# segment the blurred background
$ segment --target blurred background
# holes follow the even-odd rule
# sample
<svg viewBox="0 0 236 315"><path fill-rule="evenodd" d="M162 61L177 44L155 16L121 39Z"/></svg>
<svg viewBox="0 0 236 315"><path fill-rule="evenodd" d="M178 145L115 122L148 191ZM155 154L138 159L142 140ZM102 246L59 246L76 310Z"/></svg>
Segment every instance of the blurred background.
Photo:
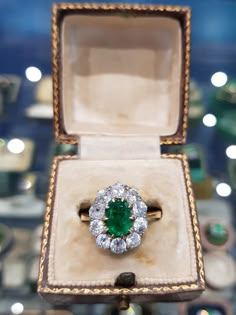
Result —
<svg viewBox="0 0 236 315"><path fill-rule="evenodd" d="M67 307L50 305L37 295L36 286L41 233L50 167L53 156L60 154L76 154L77 148L72 145L55 145L53 137L51 81L51 0L34 1L0 0L0 314L68 314L120 314L114 306L98 305L72 305ZM184 152L188 155L200 221L204 251L207 289L201 299L188 304L169 304L131 305L128 311L119 312L122 314L172 314L209 315L236 314L235 285L236 281L235 262L236 257L235 244L236 170L236 9L236 0L174 1L161 0L162 4L189 5L192 9L191 85L189 119L188 141L184 147L172 147L164 149L170 152ZM160 4L156 0L148 3Z"/></svg>

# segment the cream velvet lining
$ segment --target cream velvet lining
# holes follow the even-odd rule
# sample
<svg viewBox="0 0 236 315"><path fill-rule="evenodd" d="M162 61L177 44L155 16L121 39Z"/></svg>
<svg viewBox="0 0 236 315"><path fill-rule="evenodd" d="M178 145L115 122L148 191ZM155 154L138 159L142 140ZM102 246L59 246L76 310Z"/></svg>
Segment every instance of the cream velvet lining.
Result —
<svg viewBox="0 0 236 315"><path fill-rule="evenodd" d="M61 41L61 51L62 79L61 83L63 118L64 127L67 133L80 135L84 134L149 135L173 135L178 129L180 105L182 49L181 48L182 36L180 24L177 20L165 17L137 17L77 15L67 15L62 22Z"/></svg>
<svg viewBox="0 0 236 315"><path fill-rule="evenodd" d="M58 171L55 184L56 185L55 200L53 211L50 241L48 277L49 284L55 285L94 286L114 285L116 277L122 272L130 271L135 272L138 286L188 282L197 280L197 272L193 232L190 217L190 212L182 165L180 160L163 158L158 160L127 160L104 161L64 160L59 162ZM116 255L98 248L95 243L95 238L90 234L88 223L82 223L77 214L76 205L87 198L93 202L97 190L111 185L118 181L138 189L145 200L157 200L163 210L163 216L161 220L150 223L147 231L140 246L136 249L121 255Z"/></svg>
<svg viewBox="0 0 236 315"><path fill-rule="evenodd" d="M115 160L119 158L121 160L133 160L160 159L160 140L158 137L144 136L133 137L111 136L100 136L86 135L80 137L80 146L79 150L81 159L90 160Z"/></svg>

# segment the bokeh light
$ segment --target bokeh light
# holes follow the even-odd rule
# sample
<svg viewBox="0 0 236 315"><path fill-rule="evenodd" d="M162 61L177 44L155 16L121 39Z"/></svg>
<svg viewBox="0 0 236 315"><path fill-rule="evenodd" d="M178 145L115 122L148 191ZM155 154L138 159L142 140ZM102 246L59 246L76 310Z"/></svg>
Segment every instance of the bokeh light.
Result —
<svg viewBox="0 0 236 315"><path fill-rule="evenodd" d="M227 146L226 153L227 157L231 159L236 159L236 145L232 145L228 147Z"/></svg>
<svg viewBox="0 0 236 315"><path fill-rule="evenodd" d="M203 118L203 124L208 127L214 127L216 125L217 121L216 117L212 114L206 114Z"/></svg>
<svg viewBox="0 0 236 315"><path fill-rule="evenodd" d="M7 147L10 152L16 154L22 153L23 152L25 148L25 144L22 140L15 138L13 139L12 139L7 143Z"/></svg>
<svg viewBox="0 0 236 315"><path fill-rule="evenodd" d="M22 314L24 310L24 307L22 303L16 302L18 303L14 303L11 307L11 312L16 315Z"/></svg>
<svg viewBox="0 0 236 315"><path fill-rule="evenodd" d="M219 87L224 86L227 82L228 78L226 74L223 72L217 72L212 75L211 80L212 85L216 86L214 87Z"/></svg>
<svg viewBox="0 0 236 315"><path fill-rule="evenodd" d="M26 77L29 81L33 82L37 82L41 79L42 75L41 71L37 67L31 66L32 67L28 67L25 72Z"/></svg>
<svg viewBox="0 0 236 315"><path fill-rule="evenodd" d="M216 187L216 191L219 196L224 197L228 197L231 193L232 189L231 188L227 183L219 183Z"/></svg>

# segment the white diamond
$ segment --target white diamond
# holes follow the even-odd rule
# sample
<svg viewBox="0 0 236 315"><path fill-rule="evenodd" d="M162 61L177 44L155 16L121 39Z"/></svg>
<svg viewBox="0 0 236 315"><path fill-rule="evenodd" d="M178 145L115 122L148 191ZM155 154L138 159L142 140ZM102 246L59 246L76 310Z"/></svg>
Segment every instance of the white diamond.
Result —
<svg viewBox="0 0 236 315"><path fill-rule="evenodd" d="M99 220L92 220L90 223L90 229L91 233L95 236L97 236L105 231L105 226L103 221Z"/></svg>
<svg viewBox="0 0 236 315"><path fill-rule="evenodd" d="M147 210L147 206L143 201L139 201L137 202L133 205L133 207L132 212L135 217L146 217Z"/></svg>
<svg viewBox="0 0 236 315"><path fill-rule="evenodd" d="M124 185L121 184L121 183L117 183L115 184L111 187L112 197L115 198L120 198L124 197L125 192L125 188Z"/></svg>
<svg viewBox="0 0 236 315"><path fill-rule="evenodd" d="M112 199L111 191L109 187L108 189L98 191L96 197L96 202L102 202L106 204Z"/></svg>
<svg viewBox="0 0 236 315"><path fill-rule="evenodd" d="M135 232L133 233L128 236L127 235L126 241L128 249L129 248L134 248L140 245L141 241L141 238L139 234Z"/></svg>
<svg viewBox="0 0 236 315"><path fill-rule="evenodd" d="M133 225L134 229L137 233L142 235L145 231L147 228L147 220L145 218L141 217L140 217L135 220Z"/></svg>
<svg viewBox="0 0 236 315"><path fill-rule="evenodd" d="M97 236L96 240L96 244L100 247L104 249L109 249L110 245L111 239L107 234L101 234Z"/></svg>
<svg viewBox="0 0 236 315"><path fill-rule="evenodd" d="M112 252L118 254L122 253L126 251L126 243L123 239L119 238L116 238L111 241L110 248Z"/></svg>
<svg viewBox="0 0 236 315"><path fill-rule="evenodd" d="M98 203L94 203L90 208L89 211L89 215L91 219L102 219L105 214L105 204L101 202L96 202Z"/></svg>
<svg viewBox="0 0 236 315"><path fill-rule="evenodd" d="M133 204L135 202L140 198L139 195L138 191L134 189L130 189L127 191L126 198L127 199L129 203Z"/></svg>
<svg viewBox="0 0 236 315"><path fill-rule="evenodd" d="M105 195L103 197L104 202L107 203L112 199L112 194L111 189L107 189Z"/></svg>
<svg viewBox="0 0 236 315"><path fill-rule="evenodd" d="M105 190L103 189L98 191L97 190L96 197L99 198L100 198L104 196L105 194Z"/></svg>

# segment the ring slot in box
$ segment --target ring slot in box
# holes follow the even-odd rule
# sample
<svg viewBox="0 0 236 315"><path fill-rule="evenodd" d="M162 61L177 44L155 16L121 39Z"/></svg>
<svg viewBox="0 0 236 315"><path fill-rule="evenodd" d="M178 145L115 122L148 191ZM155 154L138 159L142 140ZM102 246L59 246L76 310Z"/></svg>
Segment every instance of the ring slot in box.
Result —
<svg viewBox="0 0 236 315"><path fill-rule="evenodd" d="M185 142L187 129L187 113L189 74L190 26L190 10L184 7L110 4L58 4L53 7L52 34L53 54L54 124L56 141L63 143L80 143L80 155L56 157L53 164L44 224L38 286L38 292L53 303L94 303L99 302L108 303L125 296L135 302L150 301L175 301L192 299L202 293L205 284L198 222L187 161L184 155L170 154L161 154L160 144L181 144ZM122 255L116 255L98 248L89 230L89 225L79 219L76 206L85 200L93 202L98 190L114 184L119 181L137 189L144 200L157 200L162 209L163 217L158 221L150 223L140 246ZM136 279L135 285L129 288L114 285L116 280L122 272L134 272Z"/></svg>

